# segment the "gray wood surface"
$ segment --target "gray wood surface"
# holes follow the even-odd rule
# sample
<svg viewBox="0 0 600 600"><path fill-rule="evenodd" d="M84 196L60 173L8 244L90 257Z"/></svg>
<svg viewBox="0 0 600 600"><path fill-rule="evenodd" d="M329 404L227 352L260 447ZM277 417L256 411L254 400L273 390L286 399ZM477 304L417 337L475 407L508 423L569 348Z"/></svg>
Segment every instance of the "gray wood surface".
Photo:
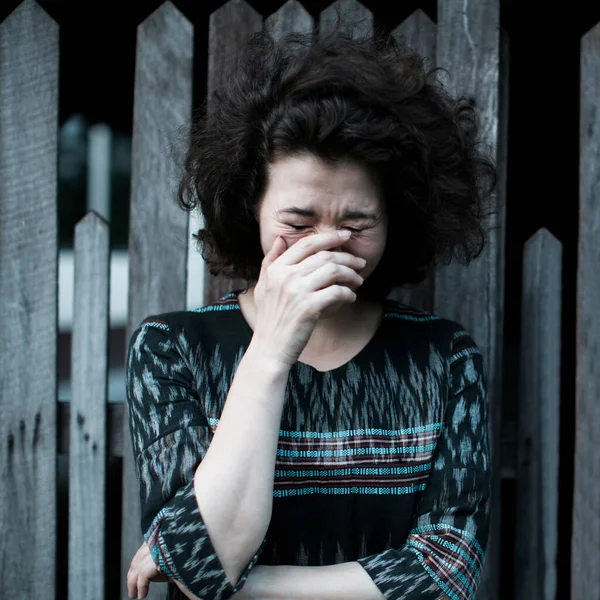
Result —
<svg viewBox="0 0 600 600"><path fill-rule="evenodd" d="M501 391L500 382L503 315L502 256L504 232L504 214L499 212L489 223L496 228L490 234L488 246L482 255L467 268L457 263L437 269L435 280L434 307L436 313L459 322L470 332L483 353L489 392L489 414L493 471L492 510L490 533L482 579L477 598L491 600L498 599L500 550L500 457ZM439 0L436 54L436 66L448 69L451 76L443 79L450 92L465 96L475 102L482 126L482 139L490 145L490 154L496 158L499 126L499 76L500 64L499 7L498 0L483 0L467 3L461 0Z"/></svg>
<svg viewBox="0 0 600 600"><path fill-rule="evenodd" d="M503 371L502 356L504 345L505 246L506 218L506 191L509 103L509 66L510 42L508 32L500 28L498 117L497 128L496 159L497 169L497 183L496 196L498 213L495 219L495 223L498 229L493 237L497 272L496 287L496 297L498 301L497 327L495 333L495 342L497 363L494 374L495 380L491 382L494 394L490 397L490 424L492 437L491 442L494 455L492 464L494 477L492 493L493 507L500 507L501 480L507 478L516 479L518 433L515 420L503 419L502 408L502 399L503 395L502 378ZM496 514L492 516L490 541L488 545L488 557L490 561L495 561L496 577L494 585L499 585L500 579L499 562L501 558L501 519L500 508L496 508Z"/></svg>
<svg viewBox="0 0 600 600"><path fill-rule="evenodd" d="M246 42L249 35L261 31L263 26L263 16L243 0L231 0L210 15L209 26L208 73L207 91L209 111L212 103L211 98L214 91L221 86L226 72L224 68L226 63ZM205 268L204 298L206 304L216 301L233 289L246 287L246 282L239 279L229 279L222 276L214 276L210 274L209 270Z"/></svg>
<svg viewBox="0 0 600 600"><path fill-rule="evenodd" d="M597 314L600 303L600 110L598 102L600 97L600 22L581 39L581 87L580 202L577 288L577 343L575 477L572 531L572 600L600 598L600 321Z"/></svg>
<svg viewBox="0 0 600 600"><path fill-rule="evenodd" d="M69 489L69 599L103 600L105 593L105 557L106 461L107 457L106 430L109 306L109 247L110 237L108 225L96 212L90 212L75 226L74 255L74 290L71 374L72 397L71 402L72 413L75 417L70 424Z"/></svg>
<svg viewBox="0 0 600 600"><path fill-rule="evenodd" d="M392 31L392 36L398 40L403 41L410 47L426 59L425 66L429 69L434 68L436 57L436 25L423 10L417 9L410 15Z"/></svg>
<svg viewBox="0 0 600 600"><path fill-rule="evenodd" d="M265 19L263 26L264 30L272 35L275 39L279 39L281 36L291 32L306 33L312 33L315 25L312 17L297 0L289 0L284 4L278 10Z"/></svg>
<svg viewBox="0 0 600 600"><path fill-rule="evenodd" d="M526 244L524 249L521 324L521 346L519 387L519 431L516 544L515 561L515 600L556 600L556 564L558 540L558 497L559 451L561 323L561 290L562 245L547 229L540 229Z"/></svg>
<svg viewBox="0 0 600 600"><path fill-rule="evenodd" d="M321 12L319 22L319 35L326 34L327 30L332 28L339 14L342 18L342 23L349 26L344 29L351 30L354 36L372 35L373 29L373 16L372 12L356 0L337 0Z"/></svg>
<svg viewBox="0 0 600 600"><path fill-rule="evenodd" d="M58 63L58 26L33 0L28 0L17 7L0 26L0 428L2 443L0 457L0 598L54 598L56 583L56 459L57 229L56 181Z"/></svg>
<svg viewBox="0 0 600 600"><path fill-rule="evenodd" d="M426 68L430 69L435 66L436 40L436 25L421 9L417 9L406 19L392 31L392 35L399 41L403 41L426 59ZM394 289L391 294L392 298L406 304L429 312L433 311L434 285L435 278L432 274L421 283Z"/></svg>
<svg viewBox="0 0 600 600"><path fill-rule="evenodd" d="M54 598L56 587L56 463L57 317L57 214L58 25L32 0L25 0L0 25L0 440L0 599Z"/></svg>
<svg viewBox="0 0 600 600"><path fill-rule="evenodd" d="M129 308L127 334L128 341L132 331L143 319L152 314L185 309L186 282L188 215L178 207L175 196L178 172L171 149L172 136L191 119L192 94L193 26L170 2L166 2L138 27L137 34L132 161L132 182L129 248L130 268ZM143 540L140 528L139 496L127 420L124 433L121 598L127 599L126 577L130 562ZM164 598L166 594L165 584L152 584L149 598Z"/></svg>
<svg viewBox="0 0 600 600"><path fill-rule="evenodd" d="M125 431L123 420L126 407L123 403L108 403L106 409L107 436L106 447L107 455L121 458L123 455L123 435ZM71 402L59 401L57 418L58 428L58 454L69 454L70 450L70 433L71 409Z"/></svg>

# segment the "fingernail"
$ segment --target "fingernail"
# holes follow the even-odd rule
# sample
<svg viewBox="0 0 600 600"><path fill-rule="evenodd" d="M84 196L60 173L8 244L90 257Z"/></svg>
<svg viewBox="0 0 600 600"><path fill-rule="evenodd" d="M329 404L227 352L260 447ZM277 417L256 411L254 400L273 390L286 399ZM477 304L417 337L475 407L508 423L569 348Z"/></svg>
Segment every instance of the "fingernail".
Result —
<svg viewBox="0 0 600 600"><path fill-rule="evenodd" d="M345 238L350 238L352 234L352 232L346 229L344 229L339 231L340 237Z"/></svg>
<svg viewBox="0 0 600 600"><path fill-rule="evenodd" d="M364 267L365 265L366 267L367 261L364 259L359 257L358 260L360 265Z"/></svg>

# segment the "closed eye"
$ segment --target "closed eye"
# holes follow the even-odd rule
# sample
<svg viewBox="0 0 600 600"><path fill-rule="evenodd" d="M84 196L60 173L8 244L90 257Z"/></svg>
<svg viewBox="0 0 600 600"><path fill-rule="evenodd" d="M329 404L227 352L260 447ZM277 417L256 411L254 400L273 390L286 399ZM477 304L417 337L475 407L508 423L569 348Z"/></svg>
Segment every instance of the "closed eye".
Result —
<svg viewBox="0 0 600 600"><path fill-rule="evenodd" d="M307 229L311 227L307 225L300 225L288 224L288 226L298 231L306 230ZM347 230L354 234L359 233L364 230L361 228L343 227Z"/></svg>

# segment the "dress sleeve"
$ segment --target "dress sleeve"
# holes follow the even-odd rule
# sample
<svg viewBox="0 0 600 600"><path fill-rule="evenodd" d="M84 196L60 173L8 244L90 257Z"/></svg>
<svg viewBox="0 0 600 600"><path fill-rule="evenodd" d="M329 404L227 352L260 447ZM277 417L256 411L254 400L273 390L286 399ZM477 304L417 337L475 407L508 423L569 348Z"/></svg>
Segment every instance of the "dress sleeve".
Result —
<svg viewBox="0 0 600 600"><path fill-rule="evenodd" d="M488 535L491 488L488 425L487 389L483 368L483 359L475 343L467 332L459 331L454 334L453 349L450 360L450 392L445 421L433 458L432 471L426 488L423 492L406 543L401 547L363 558L358 561L371 577L386 599L400 600L449 598L453 600L474 600L484 561Z"/></svg>
<svg viewBox="0 0 600 600"><path fill-rule="evenodd" d="M210 443L212 433L198 397L191 370L180 352L166 320L150 317L144 321L131 336L128 349L126 379L129 424L141 502L141 528L154 560L160 571L177 581L198 597L219 600L228 599L243 586L262 549L262 544L235 586L228 579L211 541L199 510L194 491L194 474Z"/></svg>

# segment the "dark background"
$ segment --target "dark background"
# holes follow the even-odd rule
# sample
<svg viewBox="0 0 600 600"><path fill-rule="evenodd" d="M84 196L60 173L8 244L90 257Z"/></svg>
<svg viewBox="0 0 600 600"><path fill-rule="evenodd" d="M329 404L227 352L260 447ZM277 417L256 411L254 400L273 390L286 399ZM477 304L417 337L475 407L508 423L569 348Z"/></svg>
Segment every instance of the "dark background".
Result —
<svg viewBox="0 0 600 600"><path fill-rule="evenodd" d="M600 3L575 0L548 8L547 3L501 0L501 27L509 34L509 98L506 247L503 418L514 426L517 414L522 248L527 239L541 227L547 227L563 244L563 278L561 438L558 568L558 598L569 598L575 395L575 346L579 168L580 37L600 20ZM60 125L74 114L83 114L89 125L106 122L116 134L130 139L132 130L134 66L136 26L162 3L157 0L130 1L39 0L41 4L60 26ZM205 93L209 14L225 3L218 0L182 0L173 2L195 25L195 105L201 103ZM107 564L110 572L106 593L110 598L119 598L120 522L120 460L110 459L108 477L109 525ZM501 598L512 598L514 582L514 541L516 486L514 479L504 479L502 488L503 554ZM71 247L75 223L85 214L85 172L78 179L59 182L59 226L61 247ZM436 2L431 0L375 1L365 0L361 3L373 11L376 24L391 31L418 7L436 21ZM129 175L121 172L112 174L111 247L127 248ZM67 536L60 536L58 598L66 598ZM285 3L281 0L248 0L250 5L266 17ZM301 4L315 17L331 3L323 0L301 0ZM66 532L67 490L60 490L59 532ZM1 0L0 21L19 4L19 0ZM120 349L110 361L119 363L123 354ZM117 345L124 343L121 336L116 335Z"/></svg>

